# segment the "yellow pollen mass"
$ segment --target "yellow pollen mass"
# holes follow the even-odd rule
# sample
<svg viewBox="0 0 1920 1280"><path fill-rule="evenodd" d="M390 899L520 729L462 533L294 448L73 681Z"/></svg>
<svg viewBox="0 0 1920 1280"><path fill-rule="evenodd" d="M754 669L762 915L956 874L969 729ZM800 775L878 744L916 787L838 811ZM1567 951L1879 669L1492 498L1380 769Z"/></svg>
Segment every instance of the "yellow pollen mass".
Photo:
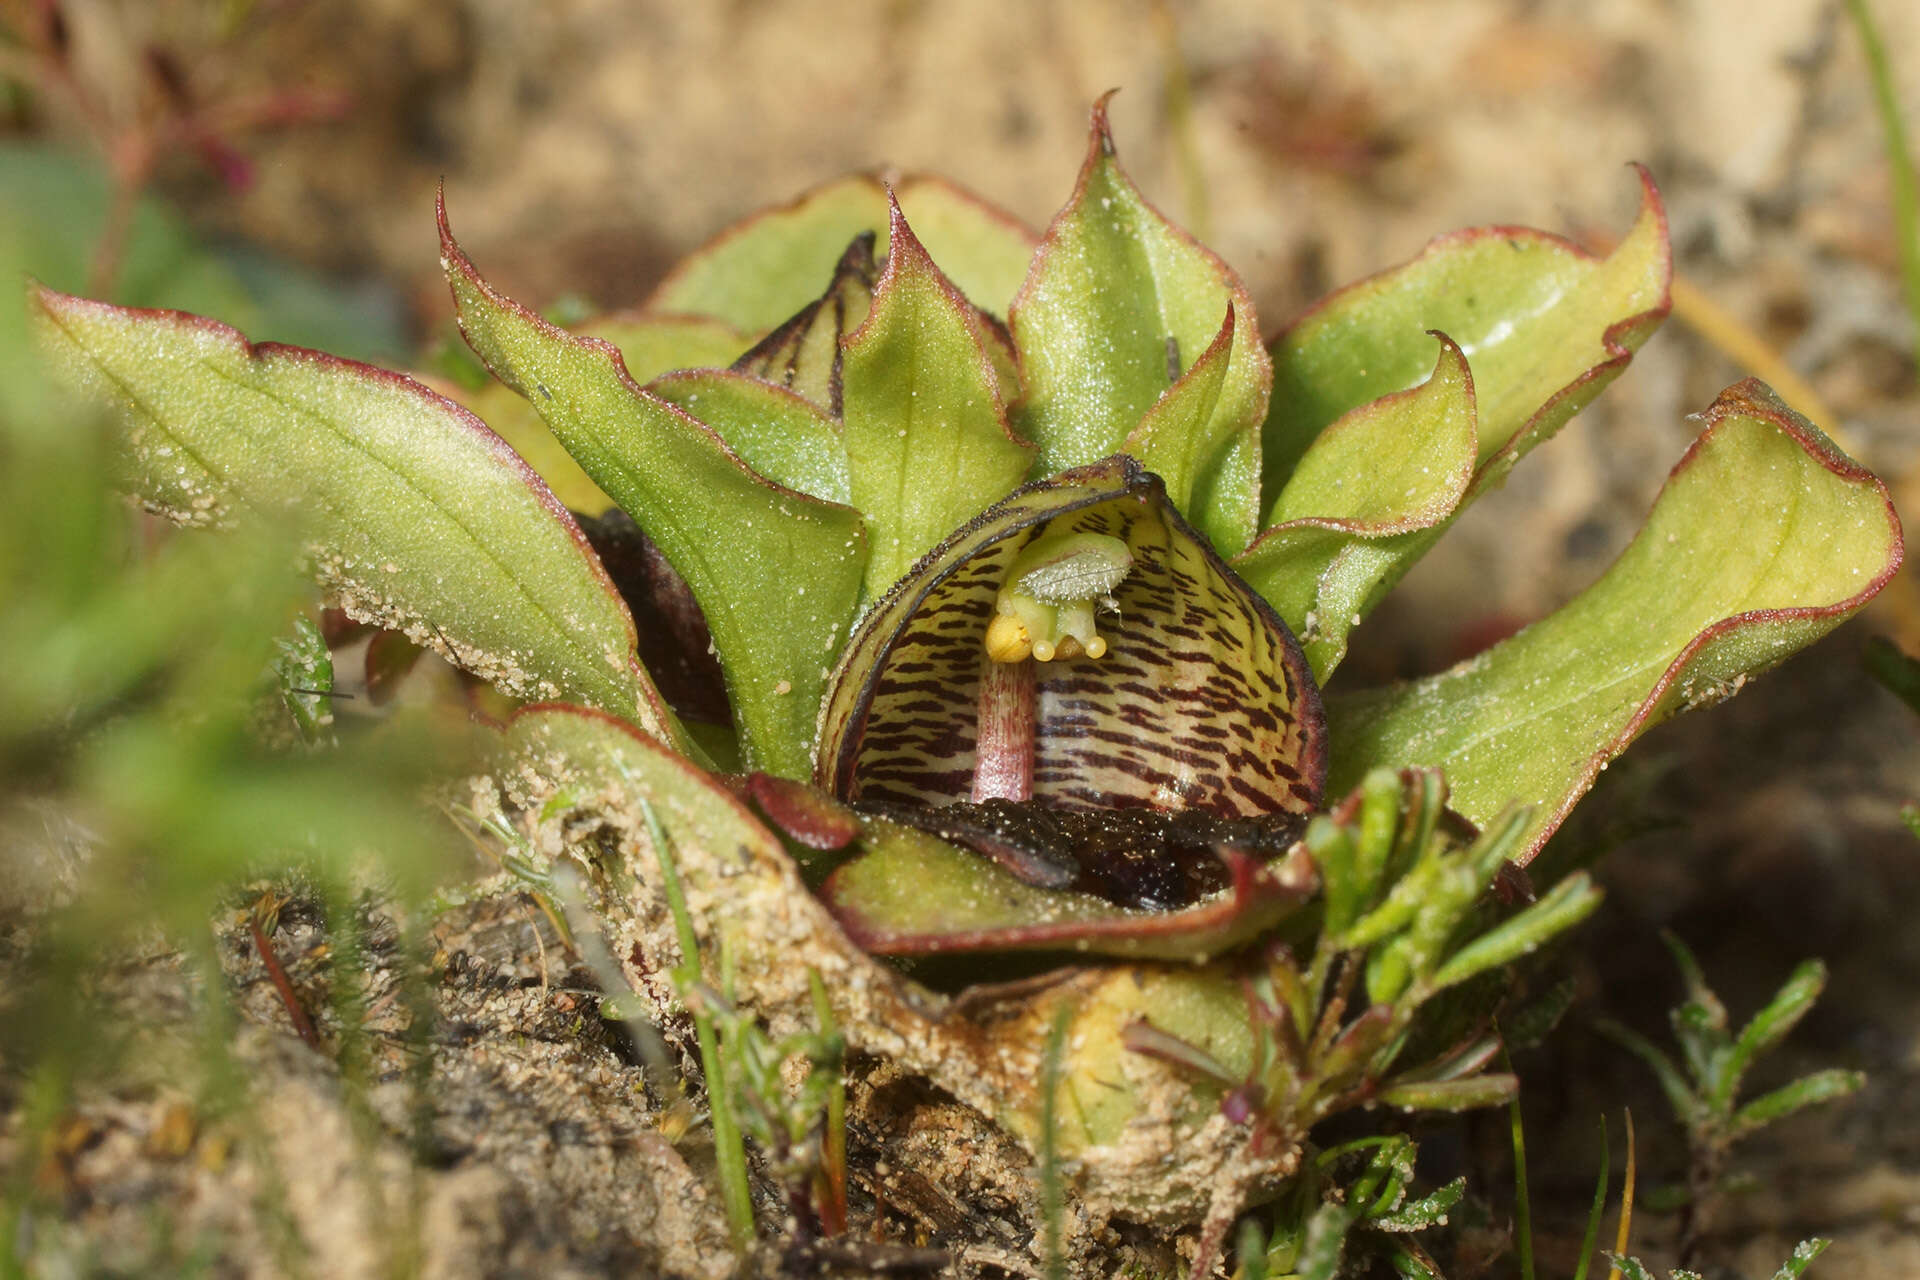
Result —
<svg viewBox="0 0 1920 1280"><path fill-rule="evenodd" d="M1013 562L996 597L994 616L986 630L983 644L989 658L997 662L1069 660L1083 656L1099 660L1109 649L1107 641L1096 632L1095 602L1117 609L1110 593L1131 569L1131 554L1121 540L1103 534L1071 533L1037 539Z"/></svg>
<svg viewBox="0 0 1920 1280"><path fill-rule="evenodd" d="M1026 627L1014 616L1000 612L990 623L985 636L985 648L989 657L997 662L1012 663L1024 660L1033 652L1034 646Z"/></svg>

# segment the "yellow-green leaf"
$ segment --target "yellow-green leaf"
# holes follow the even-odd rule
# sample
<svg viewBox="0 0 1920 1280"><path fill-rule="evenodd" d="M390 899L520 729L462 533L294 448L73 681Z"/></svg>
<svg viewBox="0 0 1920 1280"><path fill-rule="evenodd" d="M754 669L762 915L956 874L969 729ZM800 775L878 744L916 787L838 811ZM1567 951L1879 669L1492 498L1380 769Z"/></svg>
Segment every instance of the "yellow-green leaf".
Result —
<svg viewBox="0 0 1920 1280"><path fill-rule="evenodd" d="M1225 555L1247 544L1257 523L1259 442L1251 422L1218 413L1223 394L1228 394L1230 365L1237 321L1235 308L1228 306L1219 333L1178 380L1169 386L1129 435L1123 449L1161 477L1177 509L1194 513L1196 523Z"/></svg>
<svg viewBox="0 0 1920 1280"><path fill-rule="evenodd" d="M441 208L442 253L463 334L494 373L526 397L589 475L633 516L689 585L706 618L725 673L747 767L793 777L807 776L820 694L855 608L868 548L859 513L776 485L750 471L709 427L634 383L612 344L566 333L487 285L453 239Z"/></svg>
<svg viewBox="0 0 1920 1280"><path fill-rule="evenodd" d="M1680 711L1716 702L1736 692L1749 678L1823 635L1860 608L1889 581L1903 559L1901 530L1884 485L1753 380L1730 387L1704 416L1705 429L1674 470L1641 533L1603 577L1560 611L1448 672L1419 681L1335 699L1330 707L1336 793L1376 767L1441 766L1447 771L1454 806L1475 822L1485 822L1513 801L1533 805L1526 856L1537 850L1600 771L1640 733Z"/></svg>
<svg viewBox="0 0 1920 1280"><path fill-rule="evenodd" d="M1550 435L1616 377L1670 309L1671 258L1663 207L1650 178L1642 170L1643 204L1634 226L1609 257L1597 259L1562 238L1524 228L1488 227L1438 237L1417 259L1333 293L1282 333L1273 344L1273 393L1264 430L1265 502L1274 503L1309 447L1330 424L1364 403L1420 384L1430 367L1429 330L1447 333L1472 365L1477 398L1482 491L1533 445Z"/></svg>
<svg viewBox="0 0 1920 1280"><path fill-rule="evenodd" d="M641 384L671 370L728 366L747 346L747 338L732 327L710 319L627 311L607 314L575 327L573 332L604 339L619 349L630 375ZM596 516L615 505L560 445L533 407L506 386L490 380L474 391L435 382L436 389L466 406L487 422L526 460L570 510Z"/></svg>
<svg viewBox="0 0 1920 1280"><path fill-rule="evenodd" d="M1314 510L1313 493L1292 485L1296 472L1322 473L1330 460L1313 458L1325 446L1346 466L1335 428L1364 405L1418 385L1426 368L1428 331L1446 333L1472 366L1478 457L1471 481L1447 512L1383 540L1348 545L1315 610L1322 636L1312 650L1316 673L1325 680L1344 655L1349 631L1475 498L1499 485L1526 451L1551 435L1619 375L1669 310L1670 252L1659 194L1642 170L1643 204L1635 225L1609 258L1596 259L1560 238L1520 228L1481 228L1436 239L1416 260L1331 295L1274 342L1274 392L1264 429L1264 489L1269 525L1340 513ZM1381 440L1372 466L1415 465L1450 475L1455 463L1443 437ZM1344 545L1330 536L1288 534L1320 543L1334 554Z"/></svg>
<svg viewBox="0 0 1920 1280"><path fill-rule="evenodd" d="M274 520L290 518L312 544L321 580L353 616L399 630L516 694L577 700L633 719L661 738L673 739L671 718L635 656L633 623L573 519L518 456L471 414L406 377L303 349L248 342L237 330L183 313L123 309L34 286L29 301L38 338L73 381L117 404L126 423L134 490L149 504L186 523L213 523L240 507Z"/></svg>
<svg viewBox="0 0 1920 1280"><path fill-rule="evenodd" d="M655 379L645 389L705 423L756 473L783 486L828 502L844 504L850 500L846 449L834 422L816 405L795 392L730 369L680 370Z"/></svg>
<svg viewBox="0 0 1920 1280"><path fill-rule="evenodd" d="M1151 408L1215 341L1229 306L1235 312L1231 348L1222 384L1205 424L1182 433L1192 455L1184 461L1195 502L1182 513L1208 532L1233 528L1237 513L1254 507L1258 449L1252 431L1264 416L1273 374L1248 293L1227 265L1148 205L1118 163L1103 100L1094 109L1088 153L1073 195L1048 230L1009 318L1023 378L1023 398L1015 411L1015 427L1038 446L1041 475L1092 462L1119 451ZM1223 554L1235 554L1253 534L1249 520L1218 545ZM1237 486L1218 483L1232 456Z"/></svg>
<svg viewBox="0 0 1920 1280"><path fill-rule="evenodd" d="M973 516L1017 487L1030 467L1031 448L1010 434L993 367L974 310L935 266L896 205L892 208L888 260L865 322L844 342L844 440L853 504L865 515L873 545L866 576L866 595L876 599L920 557Z"/></svg>
<svg viewBox="0 0 1920 1280"><path fill-rule="evenodd" d="M1344 655L1351 630L1412 563L1407 553L1420 533L1440 525L1454 514L1472 482L1477 453L1474 382L1460 348L1444 337L1433 375L1421 386L1372 401L1348 412L1323 432L1293 474L1274 508L1275 523L1233 565L1294 629L1322 683Z"/></svg>

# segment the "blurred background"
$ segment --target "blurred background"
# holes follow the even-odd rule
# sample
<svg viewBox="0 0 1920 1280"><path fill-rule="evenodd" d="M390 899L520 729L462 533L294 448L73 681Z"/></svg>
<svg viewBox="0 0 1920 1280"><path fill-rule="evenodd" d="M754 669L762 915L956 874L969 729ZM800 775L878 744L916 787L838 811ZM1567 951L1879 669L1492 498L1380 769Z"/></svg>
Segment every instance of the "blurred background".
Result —
<svg viewBox="0 0 1920 1280"><path fill-rule="evenodd" d="M207 311L262 337L317 345L407 368L452 332L431 215L440 181L465 247L515 297L599 310L638 304L677 258L745 214L853 169L936 170L1040 228L1071 189L1092 100L1110 87L1120 156L1151 200L1206 241L1245 277L1270 333L1328 289L1409 257L1435 234L1478 223L1528 223L1601 249L1629 223L1639 194L1628 163L1649 165L1667 200L1680 279L1675 316L1617 385L1466 518L1364 631L1343 683L1431 671L1551 608L1593 579L1626 542L1695 430L1686 420L1736 378L1758 372L1887 479L1910 520L1920 509L1920 403L1882 127L1859 34L1835 0L1082 0L1070 2L547 0L0 0L0 272L135 303ZM1610 847L1600 872L1613 891L1582 979L1589 1002L1653 1033L1677 988L1655 930L1685 935L1738 1016L1810 953L1828 957L1837 981L1787 1070L1846 1064L1874 1073L1862 1096L1760 1141L1758 1192L1729 1209L1747 1273L1765 1274L1806 1230L1842 1233L1826 1275L1920 1275L1920 846L1900 826L1898 806L1920 794L1920 722L1861 670L1868 634L1920 651L1912 570L1867 615L1713 714L1663 729L1609 775L1562 841ZM1646 1121L1663 1110L1636 1063L1576 1026L1538 1069L1557 1084L1536 1094L1546 1191L1578 1206L1591 1186L1593 1115L1627 1097ZM1875 9L1910 133L1920 130L1920 6L1884 0ZM27 413L30 380L18 306L0 306L0 413ZM1651 1174L1670 1177L1677 1154L1653 1140Z"/></svg>

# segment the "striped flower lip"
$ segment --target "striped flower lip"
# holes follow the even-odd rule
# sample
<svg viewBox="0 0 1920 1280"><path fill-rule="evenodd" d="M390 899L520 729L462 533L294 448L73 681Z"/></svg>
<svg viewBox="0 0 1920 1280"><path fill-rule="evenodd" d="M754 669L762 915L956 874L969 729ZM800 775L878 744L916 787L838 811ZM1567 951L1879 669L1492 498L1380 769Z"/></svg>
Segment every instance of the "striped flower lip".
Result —
<svg viewBox="0 0 1920 1280"><path fill-rule="evenodd" d="M1266 602L1234 574L1172 506L1158 477L1121 455L1022 488L971 521L924 557L865 618L848 644L823 705L814 782L862 815L861 852L829 875L822 893L851 934L870 949L897 952L1063 946L1128 954L1205 955L1269 925L1313 889L1311 866L1293 843L1320 801L1326 773L1325 721L1318 691L1296 640Z"/></svg>

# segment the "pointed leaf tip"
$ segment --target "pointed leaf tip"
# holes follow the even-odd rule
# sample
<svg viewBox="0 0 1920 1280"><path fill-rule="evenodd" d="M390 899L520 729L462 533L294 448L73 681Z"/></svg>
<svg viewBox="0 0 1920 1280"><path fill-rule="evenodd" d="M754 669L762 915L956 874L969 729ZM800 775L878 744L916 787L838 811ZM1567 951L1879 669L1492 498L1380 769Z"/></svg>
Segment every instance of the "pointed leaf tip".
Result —
<svg viewBox="0 0 1920 1280"><path fill-rule="evenodd" d="M1204 419L1183 402L1184 416L1199 418L1190 429L1167 436L1160 465L1174 466L1173 443L1183 438L1188 452L1178 466L1183 514L1212 536L1224 554L1236 554L1251 537L1257 516L1259 459L1258 423L1264 415L1273 375L1249 294L1231 268L1148 204L1116 159L1103 98L1093 111L1087 155L1073 192L1046 232L1009 317L1023 379L1015 426L1040 448L1040 474L1093 462L1122 448L1147 414L1217 338L1228 306L1236 313L1227 366L1216 400Z"/></svg>
<svg viewBox="0 0 1920 1280"><path fill-rule="evenodd" d="M751 471L709 426L633 383L618 349L600 339L566 333L488 285L453 239L442 204L439 213L443 255L462 333L494 374L525 397L588 474L630 513L690 586L707 620L724 670L748 766L791 777L806 777L820 692L855 608L868 547L859 513L782 487ZM807 583L806 592L768 589L772 583Z"/></svg>
<svg viewBox="0 0 1920 1280"><path fill-rule="evenodd" d="M1409 568L1418 554L1459 509L1472 484L1478 449L1478 419L1474 380L1464 352L1447 335L1434 332L1441 347L1430 376L1419 385L1355 407L1330 425L1303 457L1273 506L1270 526L1233 564L1299 634L1319 681L1326 681L1345 653L1352 630Z"/></svg>
<svg viewBox="0 0 1920 1280"><path fill-rule="evenodd" d="M865 515L874 544L866 575L866 595L876 599L917 560L952 531L1018 486L1030 467L1032 448L1011 433L981 324L972 307L932 261L890 191L889 255L864 322L843 340L843 432L853 504Z"/></svg>

